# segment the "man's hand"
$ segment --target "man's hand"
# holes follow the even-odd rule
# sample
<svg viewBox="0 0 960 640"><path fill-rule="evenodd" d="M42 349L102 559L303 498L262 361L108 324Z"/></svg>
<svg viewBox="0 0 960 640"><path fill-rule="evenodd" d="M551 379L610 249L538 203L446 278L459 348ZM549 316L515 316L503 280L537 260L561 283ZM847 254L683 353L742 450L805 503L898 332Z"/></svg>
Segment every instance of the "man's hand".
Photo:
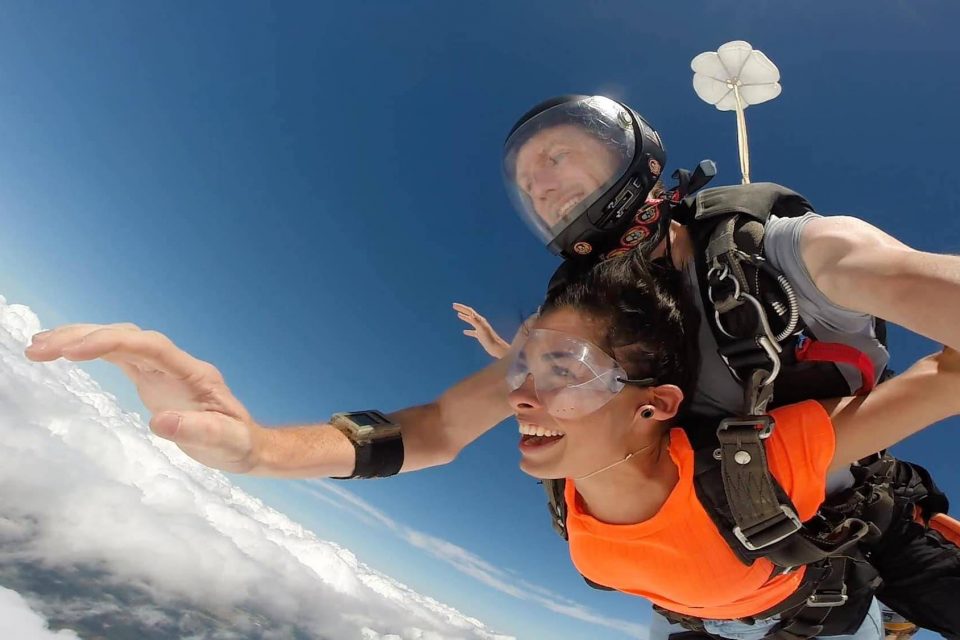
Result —
<svg viewBox="0 0 960 640"><path fill-rule="evenodd" d="M256 466L258 445L264 430L256 424L244 406L234 397L217 368L211 364L197 359L180 349L167 337L159 332L142 330L131 323L107 325L81 324L66 325L36 335L24 354L35 362L48 362L61 357L73 361L103 359L116 365L134 382L143 404L154 414L148 425L156 435L172 441L186 454L205 465L230 472L246 473Z"/></svg>
<svg viewBox="0 0 960 640"><path fill-rule="evenodd" d="M453 303L453 308L458 314L458 318L471 325L473 329L464 330L462 334L476 338L487 353L495 358L501 358L509 351L510 345L498 335L485 318L471 307L458 303Z"/></svg>

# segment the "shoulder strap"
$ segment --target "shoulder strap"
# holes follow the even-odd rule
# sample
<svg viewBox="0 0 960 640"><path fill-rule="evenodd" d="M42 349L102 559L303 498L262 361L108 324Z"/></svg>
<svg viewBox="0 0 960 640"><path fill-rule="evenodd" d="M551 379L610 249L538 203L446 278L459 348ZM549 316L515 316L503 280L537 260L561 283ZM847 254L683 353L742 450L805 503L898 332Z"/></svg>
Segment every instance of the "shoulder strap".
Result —
<svg viewBox="0 0 960 640"><path fill-rule="evenodd" d="M712 217L728 215L732 213L743 213L765 223L771 214L783 218L793 218L814 210L811 202L792 189L770 182L755 182L748 184L743 184L702 190L694 196L697 200L697 217L702 220Z"/></svg>
<svg viewBox="0 0 960 640"><path fill-rule="evenodd" d="M750 566L757 558L767 558L783 572L798 566L812 564L847 551L868 535L876 535L875 527L856 517L842 517L833 522L802 523L790 498L770 472L763 442L773 432L774 426L771 416L763 415L741 420L732 418L722 420L712 443L708 445L707 429L698 429L695 437L708 446L695 446L694 486L698 499L730 547L742 562Z"/></svg>
<svg viewBox="0 0 960 640"><path fill-rule="evenodd" d="M681 215L688 218L686 225L692 239L701 298L722 357L736 379L746 386L753 370L763 367L768 387L776 373L780 344L802 328L795 295L788 280L767 262L763 255L765 226L771 215L797 216L812 210L812 204L795 192L772 182L705 189L685 202ZM758 413L750 407L744 407L744 414Z"/></svg>
<svg viewBox="0 0 960 640"><path fill-rule="evenodd" d="M723 186L701 190L684 200L686 206L673 217L684 224L691 224L694 220L701 222L714 218L738 214L745 214L765 224L771 214L780 217L797 217L815 209L808 200L793 190L774 183L748 183L750 184Z"/></svg>

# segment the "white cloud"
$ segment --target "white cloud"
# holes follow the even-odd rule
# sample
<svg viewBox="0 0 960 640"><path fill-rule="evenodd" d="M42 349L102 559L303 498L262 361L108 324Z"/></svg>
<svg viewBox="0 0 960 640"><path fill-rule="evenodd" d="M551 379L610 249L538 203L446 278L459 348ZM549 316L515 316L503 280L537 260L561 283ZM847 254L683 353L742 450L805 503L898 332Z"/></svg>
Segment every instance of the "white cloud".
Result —
<svg viewBox="0 0 960 640"><path fill-rule="evenodd" d="M45 619L33 610L27 602L16 592L6 588L0 587L0 637L21 640L78 640L77 634L70 630L51 631Z"/></svg>
<svg viewBox="0 0 960 640"><path fill-rule="evenodd" d="M35 315L23 305L10 305L0 298L0 583L14 588L54 624L103 634L105 628L168 630L171 637L296 639L361 637L372 640L508 639L476 620L362 564L350 551L322 539L232 485L224 475L192 462L170 443L154 437L136 414L127 413L84 372L65 360L46 364L29 363L22 354L30 336L41 328ZM44 622L6 589L3 604L43 633ZM393 521L357 500L354 505L382 523ZM497 571L481 560L463 560L477 565L477 577ZM432 552L443 547L443 541L424 539L420 547ZM0 634L4 637L30 638L34 636ZM73 638L48 632L44 637Z"/></svg>

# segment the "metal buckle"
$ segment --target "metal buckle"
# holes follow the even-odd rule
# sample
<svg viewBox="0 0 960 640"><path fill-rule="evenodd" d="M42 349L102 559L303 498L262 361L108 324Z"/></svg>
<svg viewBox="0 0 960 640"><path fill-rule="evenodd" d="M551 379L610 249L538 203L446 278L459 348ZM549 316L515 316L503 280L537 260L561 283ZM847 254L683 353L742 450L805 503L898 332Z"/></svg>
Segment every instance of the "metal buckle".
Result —
<svg viewBox="0 0 960 640"><path fill-rule="evenodd" d="M719 271L719 275L716 279L717 285L727 279L734 281L734 292L731 297L739 301L741 293L740 281L730 274L729 264L723 263L720 267L714 266L710 267L707 273L708 294L708 298L712 303L716 303L716 299L712 296L713 287L711 283L715 274Z"/></svg>
<svg viewBox="0 0 960 640"><path fill-rule="evenodd" d="M768 317L761 304L755 297L747 293L741 293L742 299L747 300L755 309L759 318L764 331L764 336L768 338L776 352L778 354L782 351L770 326Z"/></svg>
<svg viewBox="0 0 960 640"><path fill-rule="evenodd" d="M781 370L782 363L779 354L781 347L776 343L771 341L768 336L763 336L758 339L759 344L764 350L768 358L773 365L772 370L768 376L759 386L766 387L775 381Z"/></svg>
<svg viewBox="0 0 960 640"><path fill-rule="evenodd" d="M763 331L763 335L757 336L758 345L765 353L772 366L770 374L761 384L762 388L769 385L778 377L781 366L780 354L782 350L778 338L773 332L765 310L759 300L741 289L739 280L730 271L729 264L717 262L718 266L711 266L707 273L708 285L707 290L708 298L714 307L714 316L715 326L727 337L734 339L739 337L726 330L717 307L717 301L714 297L712 279L716 275L717 284L730 279L735 286L731 297L738 302L749 302L756 313ZM729 369L729 362L725 360Z"/></svg>
<svg viewBox="0 0 960 640"><path fill-rule="evenodd" d="M762 440L769 438L773 431L775 426L775 422L770 415L765 414L763 415L751 416L747 418L726 418L721 421L716 433L728 430L732 428L747 427L759 431L759 438Z"/></svg>
<svg viewBox="0 0 960 640"><path fill-rule="evenodd" d="M740 527L734 527L733 532L739 541L750 551L756 551L768 547L785 539L802 528L802 523L792 509L785 505L779 505L784 516L790 524L789 530L769 540L756 544L747 538ZM783 522L783 518L775 517L765 523L767 525L759 533L764 533L775 527ZM811 605L814 606L835 606L832 604L828 605Z"/></svg>
<svg viewBox="0 0 960 640"><path fill-rule="evenodd" d="M742 292L739 280L738 280L730 274L729 265L724 263L721 267L714 266L709 269L707 275L707 296L711 304L714 308L714 313L715 325L723 334L732 339L738 338L726 330L720 317L720 313L717 309L717 301L714 295L713 282L713 276L720 272L716 280L717 284L721 283L725 280L731 280L734 285L734 292L728 297L742 303Z"/></svg>
<svg viewBox="0 0 960 640"><path fill-rule="evenodd" d="M844 584L840 591L816 591L807 598L807 607L820 608L840 606L846 603L848 599L846 584Z"/></svg>
<svg viewBox="0 0 960 640"><path fill-rule="evenodd" d="M757 415L747 419L730 418L726 418L721 421L717 431L718 437L721 432L732 428L747 427L752 430L759 431L759 439L764 440L770 437L775 427L775 423L770 415ZM721 448L716 448L713 453L714 460L722 460L722 455Z"/></svg>

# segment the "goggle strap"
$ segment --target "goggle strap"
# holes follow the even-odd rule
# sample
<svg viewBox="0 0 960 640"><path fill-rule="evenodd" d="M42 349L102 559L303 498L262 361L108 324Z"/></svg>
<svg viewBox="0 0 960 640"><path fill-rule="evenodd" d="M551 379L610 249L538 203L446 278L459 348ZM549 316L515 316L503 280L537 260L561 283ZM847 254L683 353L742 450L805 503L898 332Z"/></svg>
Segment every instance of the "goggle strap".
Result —
<svg viewBox="0 0 960 640"><path fill-rule="evenodd" d="M626 384L632 384L638 386L648 387L657 385L657 380L654 378L649 378L633 379L617 377L616 381Z"/></svg>

